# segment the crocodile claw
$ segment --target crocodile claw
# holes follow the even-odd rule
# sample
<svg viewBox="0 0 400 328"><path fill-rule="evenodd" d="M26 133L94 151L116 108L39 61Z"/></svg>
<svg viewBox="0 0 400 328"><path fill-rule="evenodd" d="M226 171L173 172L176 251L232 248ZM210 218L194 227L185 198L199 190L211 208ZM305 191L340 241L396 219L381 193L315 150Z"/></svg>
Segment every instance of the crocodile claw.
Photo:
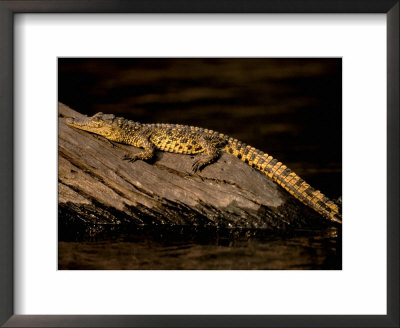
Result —
<svg viewBox="0 0 400 328"><path fill-rule="evenodd" d="M123 158L123 160L126 160L132 163L136 161L138 158L134 157L130 157L127 155L126 154Z"/></svg>
<svg viewBox="0 0 400 328"><path fill-rule="evenodd" d="M203 162L202 164L200 161L195 161L192 166L192 171L195 173L199 172L199 170L200 172L203 166Z"/></svg>

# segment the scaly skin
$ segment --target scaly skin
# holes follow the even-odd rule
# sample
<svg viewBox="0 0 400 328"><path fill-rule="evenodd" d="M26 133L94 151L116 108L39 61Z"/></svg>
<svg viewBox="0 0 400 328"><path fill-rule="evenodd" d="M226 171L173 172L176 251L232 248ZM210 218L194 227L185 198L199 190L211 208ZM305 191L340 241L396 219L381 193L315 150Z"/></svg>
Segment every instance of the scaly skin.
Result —
<svg viewBox="0 0 400 328"><path fill-rule="evenodd" d="M142 124L109 114L98 113L92 117L86 117L82 119L67 118L67 125L100 135L111 141L131 145L145 150L131 157L127 155L123 158L132 162L139 160L147 160L153 158L155 149L170 152L184 154L198 154L192 166L194 173L217 160L221 151L233 155L266 175L281 186L288 192L303 203L333 222L342 223L341 214L338 206L319 191L314 189L291 170L271 156L244 143L220 133L210 130L197 127L173 124Z"/></svg>

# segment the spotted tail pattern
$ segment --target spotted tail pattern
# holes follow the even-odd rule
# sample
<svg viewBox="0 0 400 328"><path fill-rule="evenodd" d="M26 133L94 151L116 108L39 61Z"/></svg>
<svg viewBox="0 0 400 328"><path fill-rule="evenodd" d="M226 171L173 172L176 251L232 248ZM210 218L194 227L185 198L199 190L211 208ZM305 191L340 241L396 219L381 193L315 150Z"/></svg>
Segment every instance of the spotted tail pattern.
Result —
<svg viewBox="0 0 400 328"><path fill-rule="evenodd" d="M337 223L342 223L341 213L337 204L330 200L323 194L320 191L313 188L285 165L267 154L235 139L229 138L228 144L222 149L225 152L237 157L254 168L267 175L268 177L281 186L292 195L299 200L330 220Z"/></svg>

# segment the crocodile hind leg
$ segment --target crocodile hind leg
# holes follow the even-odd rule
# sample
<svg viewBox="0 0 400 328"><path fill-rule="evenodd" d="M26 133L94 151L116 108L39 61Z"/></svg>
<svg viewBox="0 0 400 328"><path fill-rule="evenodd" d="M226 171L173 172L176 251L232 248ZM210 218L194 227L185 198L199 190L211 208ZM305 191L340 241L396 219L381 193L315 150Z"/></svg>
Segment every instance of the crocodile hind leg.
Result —
<svg viewBox="0 0 400 328"><path fill-rule="evenodd" d="M212 163L216 160L217 160L220 154L220 152L216 145L217 143L211 138L204 137L200 138L199 143L204 150L203 152L196 156L195 160L192 165L192 169L195 173L202 170L204 167Z"/></svg>

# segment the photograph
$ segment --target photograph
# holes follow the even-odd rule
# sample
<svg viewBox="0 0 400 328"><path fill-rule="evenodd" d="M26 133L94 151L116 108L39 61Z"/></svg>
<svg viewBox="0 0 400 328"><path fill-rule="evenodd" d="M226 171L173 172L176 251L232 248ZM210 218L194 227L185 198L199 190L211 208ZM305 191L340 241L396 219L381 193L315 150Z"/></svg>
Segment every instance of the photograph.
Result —
<svg viewBox="0 0 400 328"><path fill-rule="evenodd" d="M312 327L398 327L399 323L399 205L399 0L309 1L140 1L0 0L0 72L2 123L1 189L0 326L9 327Z"/></svg>
<svg viewBox="0 0 400 328"><path fill-rule="evenodd" d="M58 270L342 270L342 58L264 58L260 57L192 58L179 57L129 58L92 58L58 57Z"/></svg>

